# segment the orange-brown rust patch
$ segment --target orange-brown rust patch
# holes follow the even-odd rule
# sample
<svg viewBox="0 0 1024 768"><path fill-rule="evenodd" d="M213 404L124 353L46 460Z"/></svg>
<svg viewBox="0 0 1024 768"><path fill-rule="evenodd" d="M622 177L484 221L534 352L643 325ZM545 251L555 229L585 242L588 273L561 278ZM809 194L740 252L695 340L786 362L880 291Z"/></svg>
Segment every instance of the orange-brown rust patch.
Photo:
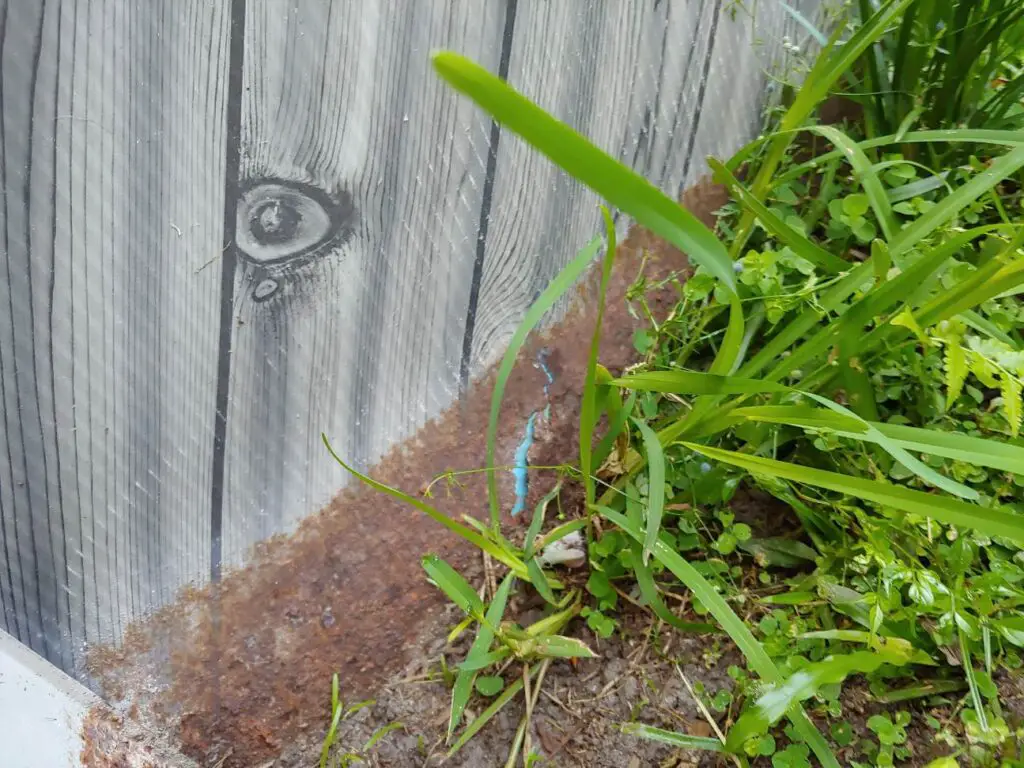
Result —
<svg viewBox="0 0 1024 768"><path fill-rule="evenodd" d="M478 555L431 520L390 498L354 483L319 513L305 520L293 536L277 536L259 545L250 565L226 575L220 583L192 591L135 628L121 649L94 649L89 666L107 696L137 702L149 723L176 735L184 752L204 765L259 766L277 757L287 745L322 733L329 708L329 680L338 671L346 698L364 694L404 665L407 648L440 604L439 593L424 580L419 557L432 550L461 568ZM557 378L550 391L552 419L537 433L531 464L556 464L574 459L580 384L584 378L594 308L585 291L577 309L521 358L509 380L499 435L499 462L510 460L528 414L544 405L542 373L532 364L538 346L549 349L547 361ZM478 468L483 465L493 373L477 382L467 396L386 456L374 470L374 477L415 495L430 478L450 469ZM686 268L681 253L636 230L623 245L609 296L601 349L602 363L619 371L633 359L632 336L639 323L627 312L624 294L637 273L642 249L649 249L648 277L657 279ZM471 475L449 493L438 483L435 504L449 515L486 515L486 490L483 475ZM686 192L682 202L708 224L726 199L722 189L704 181ZM649 298L653 311L665 313L675 300L670 287ZM551 481L539 472L531 484L531 499L546 491ZM505 500L512 497L509 473L502 473L500 483ZM95 762L86 765L105 766L129 763Z"/></svg>

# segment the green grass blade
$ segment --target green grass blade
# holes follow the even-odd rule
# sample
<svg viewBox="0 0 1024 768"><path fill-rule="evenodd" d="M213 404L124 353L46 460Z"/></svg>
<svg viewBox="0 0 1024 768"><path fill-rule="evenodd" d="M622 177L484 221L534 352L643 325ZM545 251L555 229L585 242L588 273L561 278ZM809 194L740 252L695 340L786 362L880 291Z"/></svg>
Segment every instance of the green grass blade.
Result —
<svg viewBox="0 0 1024 768"><path fill-rule="evenodd" d="M889 691L875 696L876 700L884 704L893 704L917 699L962 691L967 687L966 683L958 680L936 680Z"/></svg>
<svg viewBox="0 0 1024 768"><path fill-rule="evenodd" d="M579 436L580 468L584 485L586 505L593 503L595 496L592 461L593 441L593 432L597 419L597 368L607 290L616 254L616 237L614 225L611 215L606 207L600 206L605 226L607 242L606 254L603 260L595 324L590 343L585 380L582 396Z"/></svg>
<svg viewBox="0 0 1024 768"><path fill-rule="evenodd" d="M524 544L524 559L530 559L534 553L534 542L544 522L546 510L551 501L557 497L561 490L561 481L559 481L538 503L535 507L530 526L527 532Z"/></svg>
<svg viewBox="0 0 1024 768"><path fill-rule="evenodd" d="M1001 507L983 507L932 493L923 492L884 482L864 479L760 457L689 443L685 443L688 448L709 458L746 469L751 472L785 479L834 491L955 526L974 529L992 536L999 536L1024 543L1024 517Z"/></svg>
<svg viewBox="0 0 1024 768"><path fill-rule="evenodd" d="M544 600L550 604L556 604L557 600L552 590L548 579L542 568L536 558L530 558L526 563L529 580Z"/></svg>
<svg viewBox="0 0 1024 768"><path fill-rule="evenodd" d="M809 397L830 410L840 415L856 419L859 423L859 429L854 433L847 433L853 437L858 437L862 434L872 442L877 444L907 469L929 484L961 498L977 501L979 496L977 491L945 476L917 459L896 443L890 440L870 423L843 406L817 394L802 391L803 395Z"/></svg>
<svg viewBox="0 0 1024 768"><path fill-rule="evenodd" d="M765 733L784 716L795 703L804 701L814 695L825 685L841 683L849 675L859 673L866 674L876 670L885 664L901 666L910 661L910 655L890 650L877 652L861 651L830 657L820 662L812 663L796 671L784 682L761 694L736 722L727 734L726 749L737 754L747 740Z"/></svg>
<svg viewBox="0 0 1024 768"><path fill-rule="evenodd" d="M709 229L694 216L639 175L613 158L570 127L556 119L504 82L470 60L451 51L433 53L433 65L440 76L454 88L470 98L493 118L550 159L570 175L631 216L640 224L687 253L690 259L708 269L731 293L735 293L735 279L731 262L724 247Z"/></svg>
<svg viewBox="0 0 1024 768"><path fill-rule="evenodd" d="M862 141L858 143L862 150L872 149L897 144L935 143L958 143L996 145L1010 147L1018 147L1024 145L1024 138L1021 131L980 129L945 129L935 130L912 131L901 137L896 133ZM841 149L818 156L812 160L794 166L772 180L772 186L783 184L798 178L825 166L830 162L844 157ZM772 138L773 134L766 137L757 139L752 144L760 144ZM730 168L735 169L730 160ZM749 149L745 147L741 152Z"/></svg>
<svg viewBox="0 0 1024 768"><path fill-rule="evenodd" d="M593 238L577 255L551 282L529 308L515 331L499 367L492 398L487 434L486 457L489 507L492 526L496 531L500 523L500 504L498 496L495 460L498 421L505 390L517 357L529 334L554 305L575 283L592 262L600 247L600 238Z"/></svg>
<svg viewBox="0 0 1024 768"><path fill-rule="evenodd" d="M558 635L546 635L535 638L532 642L535 653L543 656L557 658L595 658L596 654L584 643L579 639Z"/></svg>
<svg viewBox="0 0 1024 768"><path fill-rule="evenodd" d="M728 376L685 370L673 370L669 371L655 371L632 374L613 380L611 384L634 390L685 395L712 395L774 393L786 393L792 390L788 387L773 382L734 376Z"/></svg>
<svg viewBox="0 0 1024 768"><path fill-rule="evenodd" d="M887 240L891 239L899 229L884 187L877 175L872 163L858 144L841 131L831 126L819 126L809 129L821 135L842 151L845 158L850 164L856 176L860 182Z"/></svg>
<svg viewBox="0 0 1024 768"><path fill-rule="evenodd" d="M561 489L561 480L540 501L535 507L534 514L524 542L524 554L529 580L541 595L548 603L555 604L556 602L549 580L534 555L534 543L544 522L546 509L552 500L557 497Z"/></svg>
<svg viewBox="0 0 1024 768"><path fill-rule="evenodd" d="M736 293L735 275L728 252L714 234L692 214L632 170L601 150L583 136L556 119L504 82L470 60L452 52L443 51L433 54L433 64L439 75L458 91L469 97L496 120L550 159L564 171L634 218L636 222L684 251L690 259L705 268L720 281L730 298L730 314L728 328L712 368L716 373L731 373L738 356L743 336L744 314Z"/></svg>
<svg viewBox="0 0 1024 768"><path fill-rule="evenodd" d="M958 627L957 631L964 672L980 729L984 732L988 730L987 716L982 696L977 683L976 675L966 637L962 628Z"/></svg>
<svg viewBox="0 0 1024 768"><path fill-rule="evenodd" d="M688 750L700 750L718 752L724 752L726 747L717 739L709 737L701 737L665 730L641 723L627 723L622 726L622 732L627 735L634 736L670 745L677 748Z"/></svg>
<svg viewBox="0 0 1024 768"><path fill-rule="evenodd" d="M642 597L658 618L681 631L699 633L712 633L721 631L712 624L687 622L680 619L671 612L662 599L650 568L643 559L643 547L639 542L630 540L629 544L633 559L632 568ZM626 512L629 520L637 528L642 530L644 525L641 503L634 490L626 491L631 501L626 503Z"/></svg>
<svg viewBox="0 0 1024 768"><path fill-rule="evenodd" d="M893 424L870 422L869 426L902 449L945 458L1017 474L1024 474L1024 447L989 438L973 437L965 434ZM871 430L861 431L852 421L839 418L831 421L817 409L794 406L766 406L735 409L734 416L819 429L828 429L844 437L879 443Z"/></svg>
<svg viewBox="0 0 1024 768"><path fill-rule="evenodd" d="M320 759L319 764L320 768L327 768L328 761L330 756L330 751L336 741L337 731L343 712L343 708L340 701L339 690L339 677L336 672L332 678L332 714L330 726L322 744Z"/></svg>
<svg viewBox="0 0 1024 768"><path fill-rule="evenodd" d="M546 547L576 531L582 530L586 525L586 520L578 519L561 524L547 533L542 539L537 549L541 551Z"/></svg>
<svg viewBox="0 0 1024 768"><path fill-rule="evenodd" d="M659 539L652 550L655 557L661 562L692 591L694 595L719 623L744 655L751 669L768 683L782 682L782 675L760 643L755 638L743 620L739 618L724 599L691 564ZM839 768L839 764L825 740L811 722L800 706L796 703L789 713L798 735L809 745L823 765L829 768ZM608 508L594 509L638 542L644 541L643 531L623 515Z"/></svg>
<svg viewBox="0 0 1024 768"><path fill-rule="evenodd" d="M480 624L477 635L466 658L466 662L470 663L487 655L494 640L494 628L500 625L514 581L514 576L510 572L503 580L486 612L486 622ZM468 670L460 670L453 687L447 738L449 742L455 729L460 722L472 691L475 673Z"/></svg>
<svg viewBox="0 0 1024 768"><path fill-rule="evenodd" d="M1020 146L1001 156L990 164L987 169L973 177L893 237L888 245L894 258L904 253L938 228L952 219L962 210L991 189L1002 180L1010 176L1024 166L1024 146Z"/></svg>
<svg viewBox="0 0 1024 768"><path fill-rule="evenodd" d="M871 426L904 449L1013 473L1024 475L1024 447L989 438L974 437L956 432L946 432L902 425L871 422ZM869 433L859 431L861 425L855 420L823 409L799 405L770 405L737 408L732 413L733 417L765 422L833 431L841 436L869 441L873 441Z"/></svg>
<svg viewBox="0 0 1024 768"><path fill-rule="evenodd" d="M506 705L525 687L521 677L506 688L478 717L471 722L449 750L446 757L450 758L460 750ZM528 670L531 679L539 669L539 665L535 665Z"/></svg>
<svg viewBox="0 0 1024 768"><path fill-rule="evenodd" d="M646 423L638 419L633 420L641 434L645 450L648 469L648 502L646 518L646 529L641 560L645 566L648 562L653 548L658 539L664 507L665 473L665 465L662 447L657 435Z"/></svg>
<svg viewBox="0 0 1024 768"><path fill-rule="evenodd" d="M952 188L946 178L949 174L948 170L938 174L933 174L924 178L890 189L886 193L890 203L897 203L917 197L945 186L952 192Z"/></svg>
<svg viewBox="0 0 1024 768"><path fill-rule="evenodd" d="M855 421L859 426L858 433L865 433L895 459L927 483L960 497L975 500L978 496L976 491L941 474L916 458L847 408L814 393L787 387L768 381L719 376L690 371L677 370L640 373L614 380L613 384L630 388L684 395L702 394L717 395L729 394L788 393L799 394L811 398L826 408Z"/></svg>
<svg viewBox="0 0 1024 768"><path fill-rule="evenodd" d="M843 260L817 245L804 235L788 225L748 191L729 171L721 162L713 158L708 158L708 162L715 174L715 180L725 185L730 193L745 207L752 211L765 229L803 258L830 273L839 273L847 270L850 266Z"/></svg>
<svg viewBox="0 0 1024 768"><path fill-rule="evenodd" d="M347 471L369 486L409 505L426 514L440 524L478 548L489 553L494 558L508 567L518 576L526 578L525 564L512 556L504 549L471 528L455 521L426 503L399 490L379 482L360 472L343 461L330 444L326 435L322 433L322 440L331 456Z"/></svg>
<svg viewBox="0 0 1024 768"><path fill-rule="evenodd" d="M477 593L459 573L441 558L436 555L428 554L422 558L422 566L436 586L443 591L448 598L466 613L475 617L483 617L485 612L484 604Z"/></svg>
<svg viewBox="0 0 1024 768"><path fill-rule="evenodd" d="M945 432L892 424L877 424L877 429L907 449L1017 474L1024 475L1024 447L996 440L969 436L959 433Z"/></svg>
<svg viewBox="0 0 1024 768"><path fill-rule="evenodd" d="M385 737L389 734L397 730L404 729L404 725L400 722L392 722L376 730L363 746L363 752L368 752L374 748Z"/></svg>
<svg viewBox="0 0 1024 768"><path fill-rule="evenodd" d="M642 553L642 547L639 543L631 542L631 547L634 557L633 570L640 592L641 596L657 617L671 626L683 632L703 634L720 632L718 628L711 624L685 621L673 614L661 598L650 567L643 562Z"/></svg>

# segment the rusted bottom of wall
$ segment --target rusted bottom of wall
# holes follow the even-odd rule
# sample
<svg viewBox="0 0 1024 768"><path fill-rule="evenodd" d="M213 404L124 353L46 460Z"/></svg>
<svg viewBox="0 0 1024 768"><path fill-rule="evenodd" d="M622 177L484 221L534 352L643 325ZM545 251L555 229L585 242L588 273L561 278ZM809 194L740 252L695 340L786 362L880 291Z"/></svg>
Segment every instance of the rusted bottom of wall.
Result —
<svg viewBox="0 0 1024 768"><path fill-rule="evenodd" d="M322 511L306 519L294 535L263 542L247 567L227 575L219 584L186 592L174 604L131 628L122 647L92 649L89 668L121 715L117 719L98 713L90 720L86 766L171 765L139 744L139 733L150 730L172 738L184 753L203 765L253 768L272 763L288 744L322 734L328 717L330 677L338 671L346 697L364 694L404 665L408 648L440 606L439 592L425 581L419 562L424 552L437 552L458 567L477 555L428 518L382 495L353 484ZM550 418L539 421L529 462L540 466L574 460L580 395L595 310L585 288L574 312L522 355L510 379L499 429L499 462L511 462L529 415L551 404ZM485 439L494 373L480 379L465 398L385 457L373 473L379 479L416 495L432 477L449 470L484 466ZM632 336L640 323L626 311L625 292L637 275L644 248L650 253L647 278L654 279L685 269L683 255L641 231L633 231L622 249L610 290L600 360L614 372L632 361ZM486 490L483 475L467 475L459 488L435 485L435 504L450 515L486 515ZM683 194L683 204L708 223L726 199L721 189L703 181ZM550 488L554 473L532 472L528 505ZM670 307L675 292L670 286L647 297L656 313ZM515 492L509 473L500 474L506 510ZM534 362L542 347L553 382Z"/></svg>

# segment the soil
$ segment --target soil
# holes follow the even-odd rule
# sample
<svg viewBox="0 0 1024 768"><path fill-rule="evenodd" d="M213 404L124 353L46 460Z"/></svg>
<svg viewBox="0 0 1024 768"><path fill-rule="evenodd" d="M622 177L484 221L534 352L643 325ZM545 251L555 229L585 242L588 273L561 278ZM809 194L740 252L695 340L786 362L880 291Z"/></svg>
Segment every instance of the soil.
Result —
<svg viewBox="0 0 1024 768"><path fill-rule="evenodd" d="M532 714L531 743L546 761L540 765L598 768L636 768L652 766L715 766L720 760L712 753L687 753L621 733L620 725L635 720L702 736L714 735L683 683L683 675L691 685L702 683L712 692L733 685L725 670L740 659L730 646L712 652L707 639L656 628L639 612L625 617L622 635L603 642L582 628L578 633L600 655L599 659L552 663L544 678L542 692ZM444 637L459 617L453 612L423 637L426 641L404 673L379 691L374 704L341 724L338 741L347 748L365 744L375 730L389 723L401 723L403 727L387 735L368 758L369 766L440 766L447 749L445 741L451 690L438 677L438 659L444 654L450 666L465 656L468 643L446 647ZM524 709L519 696L444 765L459 768L503 767ZM294 761L282 765L310 765L310 753L296 748ZM487 700L473 700L470 709L478 713Z"/></svg>

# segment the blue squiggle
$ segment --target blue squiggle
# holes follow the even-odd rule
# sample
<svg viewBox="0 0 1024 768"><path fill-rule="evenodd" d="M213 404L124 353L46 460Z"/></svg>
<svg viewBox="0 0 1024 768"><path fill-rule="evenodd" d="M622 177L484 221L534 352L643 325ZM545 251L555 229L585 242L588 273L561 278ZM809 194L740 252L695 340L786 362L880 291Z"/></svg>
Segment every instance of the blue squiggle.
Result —
<svg viewBox="0 0 1024 768"><path fill-rule="evenodd" d="M518 515L525 507L529 487L528 476L528 455L534 440L538 411L533 411L527 421L524 437L515 452L512 472L515 484L515 502L511 512L513 516ZM536 363L545 375L546 379L543 389L545 397L548 401L543 413L545 419L550 418L550 387L554 382L555 378L553 373L547 364L549 350L545 348L538 352Z"/></svg>
<svg viewBox="0 0 1024 768"><path fill-rule="evenodd" d="M518 515L525 507L526 498L528 491L528 454L534 439L536 419L538 414L535 410L528 418L524 438L515 451L514 465L512 471L515 483L515 503L511 512L512 515Z"/></svg>

